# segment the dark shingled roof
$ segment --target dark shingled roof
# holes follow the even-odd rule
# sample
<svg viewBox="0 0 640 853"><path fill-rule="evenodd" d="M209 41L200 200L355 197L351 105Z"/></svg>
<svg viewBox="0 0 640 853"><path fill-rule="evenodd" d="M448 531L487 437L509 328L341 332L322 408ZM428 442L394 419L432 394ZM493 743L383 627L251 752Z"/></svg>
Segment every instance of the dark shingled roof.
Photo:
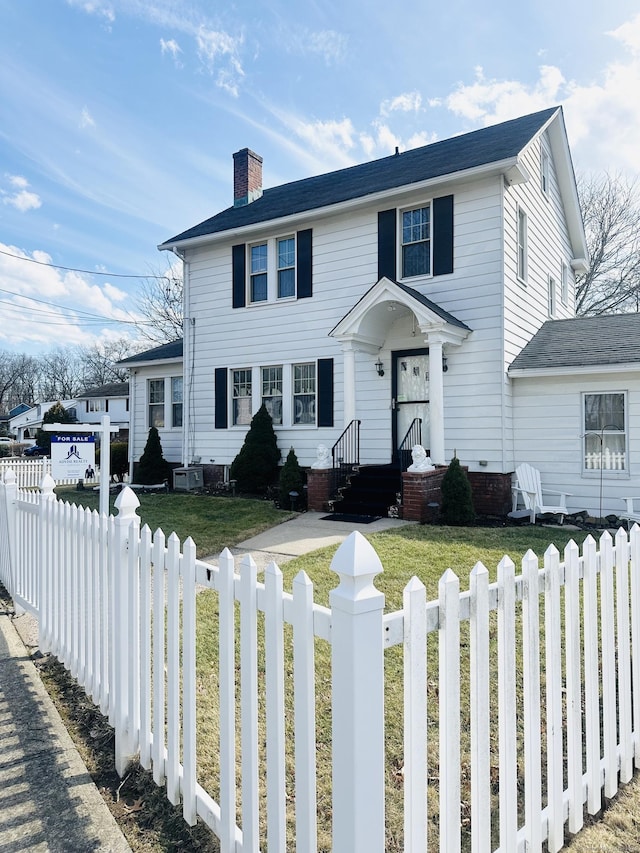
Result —
<svg viewBox="0 0 640 853"><path fill-rule="evenodd" d="M640 314L621 314L547 321L511 364L510 370L564 367L580 367L640 363Z"/></svg>
<svg viewBox="0 0 640 853"><path fill-rule="evenodd" d="M124 365L141 362L148 362L173 359L178 359L183 357L183 340L180 339L137 354L117 362Z"/></svg>
<svg viewBox="0 0 640 853"><path fill-rule="evenodd" d="M423 305L428 308L439 316L449 324L471 331L469 327L463 322L428 298L415 289L395 281L393 283L405 292L414 298Z"/></svg>
<svg viewBox="0 0 640 853"><path fill-rule="evenodd" d="M414 183L420 182L516 157L560 108L555 107L425 146L337 171L266 189L261 197L244 206L229 208L164 242L162 246L170 246L184 240L230 230L343 202Z"/></svg>
<svg viewBox="0 0 640 853"><path fill-rule="evenodd" d="M98 387L85 390L79 397L81 399L103 397L126 397L129 393L129 382L120 382L118 383L109 383Z"/></svg>

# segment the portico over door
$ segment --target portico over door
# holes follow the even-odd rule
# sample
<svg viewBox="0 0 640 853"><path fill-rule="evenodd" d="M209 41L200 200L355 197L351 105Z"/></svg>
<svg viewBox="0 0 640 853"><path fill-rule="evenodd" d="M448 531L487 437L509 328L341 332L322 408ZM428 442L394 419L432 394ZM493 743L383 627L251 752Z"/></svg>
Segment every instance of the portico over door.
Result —
<svg viewBox="0 0 640 853"><path fill-rule="evenodd" d="M421 443L429 454L430 448L429 374L429 351L423 350L398 351L392 353L392 424L393 460L398 461L398 450L414 423L416 428L412 433L412 443ZM417 418L421 421L421 425L415 424Z"/></svg>

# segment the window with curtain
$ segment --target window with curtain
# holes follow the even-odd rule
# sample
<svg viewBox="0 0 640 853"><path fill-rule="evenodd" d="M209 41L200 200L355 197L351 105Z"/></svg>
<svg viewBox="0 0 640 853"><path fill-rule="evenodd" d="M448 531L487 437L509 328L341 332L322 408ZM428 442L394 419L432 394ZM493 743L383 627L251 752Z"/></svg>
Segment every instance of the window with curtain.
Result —
<svg viewBox="0 0 640 853"><path fill-rule="evenodd" d="M615 393L584 394L584 470L626 470L626 444L625 395L622 391Z"/></svg>

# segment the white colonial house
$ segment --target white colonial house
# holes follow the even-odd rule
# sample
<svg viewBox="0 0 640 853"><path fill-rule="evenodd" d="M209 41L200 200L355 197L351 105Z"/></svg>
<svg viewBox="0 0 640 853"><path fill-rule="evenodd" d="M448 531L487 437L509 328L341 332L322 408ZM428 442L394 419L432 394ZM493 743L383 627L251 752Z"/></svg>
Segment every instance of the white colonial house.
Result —
<svg viewBox="0 0 640 853"><path fill-rule="evenodd" d="M112 436L112 440L128 441L129 428L129 382L113 382L94 388L88 389L77 397L75 406L76 418L79 423L88 423L99 424L103 415L109 415L111 426L118 427L118 433Z"/></svg>
<svg viewBox="0 0 640 853"><path fill-rule="evenodd" d="M634 444L634 423L640 412L640 352L619 370L619 359L599 358L598 338L607 318L594 319L588 340L575 316L575 274L585 269L587 250L562 109L554 108L364 164L269 189L262 188L262 159L247 148L234 154L234 205L159 245L183 258L185 275L184 393L180 463L198 460L220 478L239 451L252 416L264 402L272 417L283 457L292 446L302 465L311 466L320 444L332 449L334 463L356 457L362 468L402 462L412 444L422 443L436 464L447 464L455 454L469 470L477 506L502 512L509 509L511 474L524 461L541 469L543 485L570 492L569 509L597 511L606 492L605 512L622 510L621 496L640 492L640 448ZM163 429L171 431L172 384L178 362L166 366L162 384L138 356L135 411L136 450L161 405ZM529 350L547 328L554 330L564 357L574 348L578 364L553 356L553 364L541 364ZM581 362L588 349L597 363Z"/></svg>

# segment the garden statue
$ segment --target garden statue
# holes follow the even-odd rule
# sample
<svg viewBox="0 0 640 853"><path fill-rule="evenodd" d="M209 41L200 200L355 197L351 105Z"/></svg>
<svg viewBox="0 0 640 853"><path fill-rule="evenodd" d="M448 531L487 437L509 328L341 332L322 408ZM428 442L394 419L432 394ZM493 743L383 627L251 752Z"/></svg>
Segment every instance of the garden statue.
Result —
<svg viewBox="0 0 640 853"><path fill-rule="evenodd" d="M311 465L312 469L326 469L332 467L332 460L330 451L323 443L317 446L317 456L316 461Z"/></svg>
<svg viewBox="0 0 640 853"><path fill-rule="evenodd" d="M415 445L412 449L412 464L406 469L410 472L420 472L434 470L435 466L432 464L431 459L426 453L425 448L421 445Z"/></svg>

